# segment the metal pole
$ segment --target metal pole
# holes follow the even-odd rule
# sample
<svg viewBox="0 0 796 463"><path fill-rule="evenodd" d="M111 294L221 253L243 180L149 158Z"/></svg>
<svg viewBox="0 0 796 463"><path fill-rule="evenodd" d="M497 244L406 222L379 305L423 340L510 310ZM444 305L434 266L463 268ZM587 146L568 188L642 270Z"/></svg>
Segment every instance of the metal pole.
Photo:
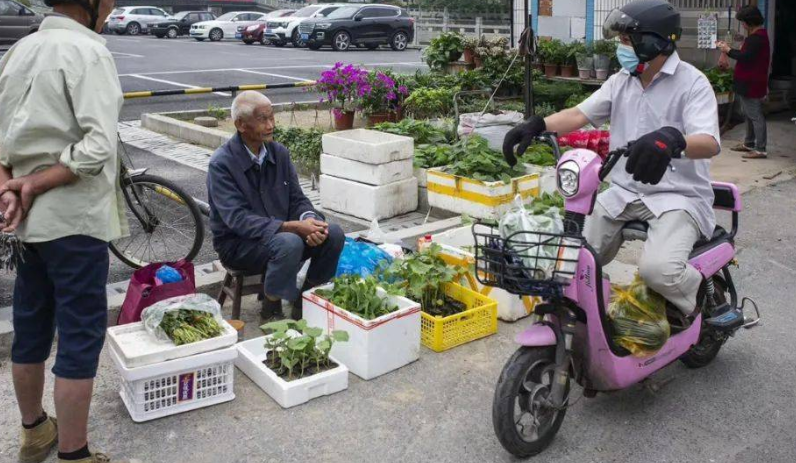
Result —
<svg viewBox="0 0 796 463"><path fill-rule="evenodd" d="M534 115L533 98L533 88L531 62L531 53L528 53L525 57L524 67L525 65L524 86L524 95L525 109L524 114L526 119ZM524 4L524 31L531 27L531 15L529 9L529 4L530 0L523 0ZM529 50L533 48L530 43ZM533 32L530 36L534 36Z"/></svg>
<svg viewBox="0 0 796 463"><path fill-rule="evenodd" d="M515 48L515 33L514 29L515 25L514 20L515 11L514 4L515 0L506 0L509 2L510 22L510 44L511 48Z"/></svg>

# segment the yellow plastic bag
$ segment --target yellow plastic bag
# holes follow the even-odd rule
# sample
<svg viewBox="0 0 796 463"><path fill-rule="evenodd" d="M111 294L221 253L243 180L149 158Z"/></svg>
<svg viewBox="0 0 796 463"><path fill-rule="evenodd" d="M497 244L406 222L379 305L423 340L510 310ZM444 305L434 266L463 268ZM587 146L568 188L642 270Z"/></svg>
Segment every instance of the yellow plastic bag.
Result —
<svg viewBox="0 0 796 463"><path fill-rule="evenodd" d="M670 328L666 315L666 302L664 298L647 287L637 274L633 282L627 287L613 286L612 297L608 310L608 316L614 328L613 341L631 352L632 356L641 357L652 355L662 348L670 336Z"/></svg>

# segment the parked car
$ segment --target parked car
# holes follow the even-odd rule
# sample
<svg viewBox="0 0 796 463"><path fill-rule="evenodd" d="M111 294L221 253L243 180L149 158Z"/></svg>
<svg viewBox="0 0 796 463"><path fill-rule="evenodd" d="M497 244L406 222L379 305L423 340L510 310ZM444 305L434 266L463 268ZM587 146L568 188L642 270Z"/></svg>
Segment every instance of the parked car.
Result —
<svg viewBox="0 0 796 463"><path fill-rule="evenodd" d="M265 38L275 45L280 47L285 45L290 42L296 47L307 46L301 41L298 26L302 21L314 18L324 18L346 4L328 4L326 5L313 5L307 6L297 11L291 16L274 20L268 20L265 31Z"/></svg>
<svg viewBox="0 0 796 463"><path fill-rule="evenodd" d="M263 35L268 19L282 18L294 14L296 10L284 9L286 10L276 10L268 13L265 19L258 21L255 25L242 26L238 26L236 32L236 38L241 40L248 45L257 42L264 44L268 42Z"/></svg>
<svg viewBox="0 0 796 463"><path fill-rule="evenodd" d="M254 24L258 21L265 18L266 13L260 12L229 12L211 21L206 21L193 24L190 30L190 36L194 38L198 41L202 41L206 39L213 41L218 41L224 38L234 38L238 26L246 26Z"/></svg>
<svg viewBox="0 0 796 463"><path fill-rule="evenodd" d="M0 0L0 43L5 44L11 44L38 30L40 24L43 19L42 15L21 4L11 0Z"/></svg>
<svg viewBox="0 0 796 463"><path fill-rule="evenodd" d="M191 26L196 23L206 21L211 21L216 18L214 14L206 11L184 11L178 13L164 21L151 25L150 34L154 35L158 38L162 38L166 37L171 38L189 34Z"/></svg>
<svg viewBox="0 0 796 463"><path fill-rule="evenodd" d="M309 19L301 23L299 29L301 40L306 41L310 49L317 50L324 46L330 46L337 51L345 51L354 46L363 46L369 49L375 49L384 44L390 45L393 50L401 51L405 50L414 37L414 19L409 16L406 10L394 6L369 4L358 6L350 5L337 9L325 18Z"/></svg>
<svg viewBox="0 0 796 463"><path fill-rule="evenodd" d="M108 29L118 34L126 34L131 35L146 34L152 24L162 21L170 16L170 15L160 8L145 6L139 6L135 7L121 7L116 9L112 12L108 22Z"/></svg>

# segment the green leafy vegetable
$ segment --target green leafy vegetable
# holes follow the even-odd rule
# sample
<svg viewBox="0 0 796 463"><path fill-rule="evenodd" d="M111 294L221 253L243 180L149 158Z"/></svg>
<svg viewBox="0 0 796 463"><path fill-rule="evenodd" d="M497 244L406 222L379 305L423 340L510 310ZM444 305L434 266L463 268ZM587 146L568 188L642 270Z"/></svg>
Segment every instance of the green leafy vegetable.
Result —
<svg viewBox="0 0 796 463"><path fill-rule="evenodd" d="M395 311L399 308L390 302L386 295L379 295L378 290L379 284L376 278L372 276L365 278L355 274L341 276L332 280L334 287L329 290L316 290L316 294L320 297L326 299L335 305L367 320L371 320Z"/></svg>
<svg viewBox="0 0 796 463"><path fill-rule="evenodd" d="M334 342L346 342L349 338L348 332L336 330L329 335L324 335L322 328L309 327L306 320L283 320L266 324L259 327L268 335L265 339L265 347L268 352L265 365L281 377L285 377L289 381L314 374L334 366L328 357Z"/></svg>
<svg viewBox="0 0 796 463"><path fill-rule="evenodd" d="M427 121L420 121L408 118L398 122L386 122L375 125L372 129L392 134L412 137L415 141L415 145L445 143L449 143L449 138L445 131L436 127Z"/></svg>
<svg viewBox="0 0 796 463"><path fill-rule="evenodd" d="M552 194L548 193L543 193L532 201L532 203L526 206L526 209L530 211L532 215L541 215L548 211L552 206L563 210L564 204L564 197L557 192L553 192Z"/></svg>
<svg viewBox="0 0 796 463"><path fill-rule="evenodd" d="M445 171L454 175L487 182L498 181L510 183L512 178L528 175L521 167L511 167L506 163L502 154L489 148L488 143L484 138L477 135L471 135L453 144L451 157L456 161Z"/></svg>
<svg viewBox="0 0 796 463"><path fill-rule="evenodd" d="M540 166L548 167L556 165L556 160L552 149L549 145L542 143L535 143L529 147L520 159L520 162L532 164Z"/></svg>
<svg viewBox="0 0 796 463"><path fill-rule="evenodd" d="M212 314L203 311L180 309L179 310L169 311L164 314L160 326L166 334L177 346L196 342L216 337L222 334L223 330Z"/></svg>

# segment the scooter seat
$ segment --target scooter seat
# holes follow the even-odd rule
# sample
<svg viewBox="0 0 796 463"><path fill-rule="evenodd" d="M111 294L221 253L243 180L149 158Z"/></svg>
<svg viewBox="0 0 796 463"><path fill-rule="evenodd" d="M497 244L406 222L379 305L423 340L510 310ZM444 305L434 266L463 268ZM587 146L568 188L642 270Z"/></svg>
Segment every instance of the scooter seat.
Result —
<svg viewBox="0 0 796 463"><path fill-rule="evenodd" d="M638 240L642 241L646 240L649 227L648 223L644 221L629 221L623 226L622 231L623 241L629 241ZM716 226L710 239L700 238L694 245L694 251L704 247L713 245L713 244L727 240L730 235L722 226Z"/></svg>

